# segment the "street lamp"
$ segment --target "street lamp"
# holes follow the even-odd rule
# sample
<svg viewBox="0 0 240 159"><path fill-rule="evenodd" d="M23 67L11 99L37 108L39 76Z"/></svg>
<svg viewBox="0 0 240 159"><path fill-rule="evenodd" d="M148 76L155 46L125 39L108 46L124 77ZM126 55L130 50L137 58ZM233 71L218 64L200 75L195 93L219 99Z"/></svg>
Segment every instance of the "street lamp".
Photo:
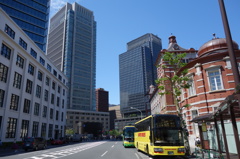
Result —
<svg viewBox="0 0 240 159"><path fill-rule="evenodd" d="M228 49L230 59L232 67L233 75L235 83L236 93L238 101L238 103L240 108L240 95L238 91L239 88L240 80L238 68L237 62L233 47L232 39L230 30L229 26L226 12L224 2L223 0L218 0L219 2L220 10L225 33ZM240 148L238 131L236 122L233 111L231 114L231 116L232 122L234 135L235 137L236 145L238 154L238 158L240 159ZM227 157L230 158L229 154L227 152ZM230 110L231 112L231 107Z"/></svg>
<svg viewBox="0 0 240 159"><path fill-rule="evenodd" d="M141 114L141 120L142 118L142 111L136 108L132 107L130 107L130 109L134 109L138 110Z"/></svg>

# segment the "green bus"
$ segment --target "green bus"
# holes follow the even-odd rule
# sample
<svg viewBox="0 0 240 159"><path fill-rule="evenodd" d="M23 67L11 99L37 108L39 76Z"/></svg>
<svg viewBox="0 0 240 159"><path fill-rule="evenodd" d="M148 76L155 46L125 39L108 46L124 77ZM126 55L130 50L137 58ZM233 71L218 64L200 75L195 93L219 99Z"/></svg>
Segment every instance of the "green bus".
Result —
<svg viewBox="0 0 240 159"><path fill-rule="evenodd" d="M135 126L125 126L123 129L123 146L126 147L134 147L134 138Z"/></svg>

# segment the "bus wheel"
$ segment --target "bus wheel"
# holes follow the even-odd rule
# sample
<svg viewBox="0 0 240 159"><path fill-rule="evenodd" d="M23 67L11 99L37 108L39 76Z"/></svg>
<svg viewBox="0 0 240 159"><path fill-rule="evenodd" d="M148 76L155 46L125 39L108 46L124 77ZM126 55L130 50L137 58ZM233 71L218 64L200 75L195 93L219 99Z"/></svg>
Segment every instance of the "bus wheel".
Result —
<svg viewBox="0 0 240 159"><path fill-rule="evenodd" d="M145 151L149 156L150 154L149 153L148 144L146 147L146 151Z"/></svg>
<svg viewBox="0 0 240 159"><path fill-rule="evenodd" d="M136 145L136 146L138 153L140 151L138 146L138 142Z"/></svg>

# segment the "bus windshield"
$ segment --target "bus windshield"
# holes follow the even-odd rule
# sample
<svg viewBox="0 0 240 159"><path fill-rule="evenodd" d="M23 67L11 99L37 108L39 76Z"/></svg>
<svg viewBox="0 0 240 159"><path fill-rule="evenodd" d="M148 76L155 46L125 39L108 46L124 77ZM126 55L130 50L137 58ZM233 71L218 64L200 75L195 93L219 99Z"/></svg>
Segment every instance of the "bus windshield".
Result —
<svg viewBox="0 0 240 159"><path fill-rule="evenodd" d="M154 131L154 142L157 146L158 145L172 146L173 145L178 146L182 146L184 145L183 138L182 130L177 129L163 128L155 128Z"/></svg>
<svg viewBox="0 0 240 159"><path fill-rule="evenodd" d="M173 117L167 116L156 116L154 122L153 133L154 143L158 145L166 145L172 146L170 145L182 146L184 145L183 134L183 130L180 125L180 118L176 116L171 116Z"/></svg>
<svg viewBox="0 0 240 159"><path fill-rule="evenodd" d="M123 130L123 134L124 138L133 138L134 136L135 128L133 127L128 127Z"/></svg>

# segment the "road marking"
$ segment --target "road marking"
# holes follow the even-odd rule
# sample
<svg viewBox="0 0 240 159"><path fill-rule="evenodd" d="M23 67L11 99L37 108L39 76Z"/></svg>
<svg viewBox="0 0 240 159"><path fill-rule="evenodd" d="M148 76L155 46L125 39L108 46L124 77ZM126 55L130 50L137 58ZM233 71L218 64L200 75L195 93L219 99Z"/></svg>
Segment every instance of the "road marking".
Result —
<svg viewBox="0 0 240 159"><path fill-rule="evenodd" d="M100 156L102 157L109 151L105 151L107 152L105 152Z"/></svg>
<svg viewBox="0 0 240 159"><path fill-rule="evenodd" d="M139 159L139 157L136 152L135 154L137 158L138 159Z"/></svg>
<svg viewBox="0 0 240 159"><path fill-rule="evenodd" d="M32 154L35 156L28 157L23 159L42 159L46 158L50 159L65 158L70 155L78 153L85 150L90 149L94 147L98 146L106 142L107 141L103 141L101 142L88 143L83 145L82 145L68 148L56 151L50 152L52 151L48 152L44 153L45 152L41 152L41 154Z"/></svg>
<svg viewBox="0 0 240 159"><path fill-rule="evenodd" d="M112 145L112 149L114 146L115 145Z"/></svg>
<svg viewBox="0 0 240 159"><path fill-rule="evenodd" d="M114 143L117 144L119 142Z"/></svg>

